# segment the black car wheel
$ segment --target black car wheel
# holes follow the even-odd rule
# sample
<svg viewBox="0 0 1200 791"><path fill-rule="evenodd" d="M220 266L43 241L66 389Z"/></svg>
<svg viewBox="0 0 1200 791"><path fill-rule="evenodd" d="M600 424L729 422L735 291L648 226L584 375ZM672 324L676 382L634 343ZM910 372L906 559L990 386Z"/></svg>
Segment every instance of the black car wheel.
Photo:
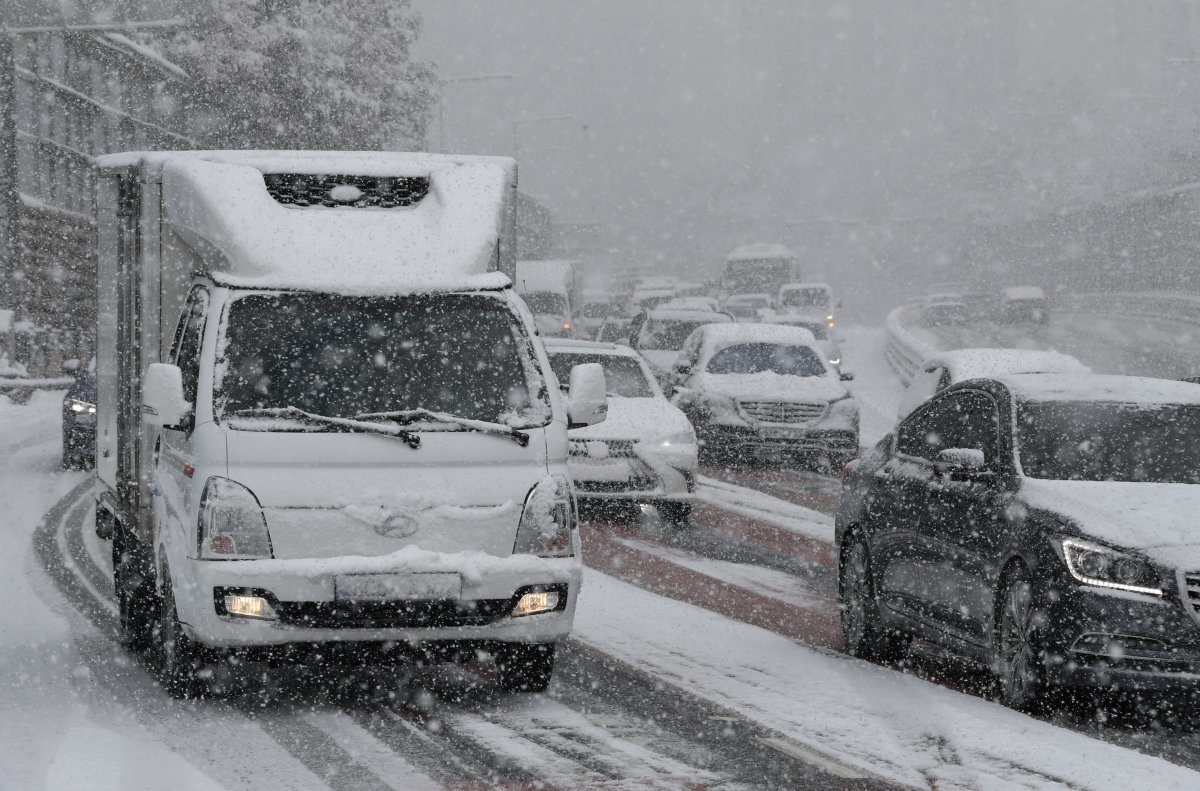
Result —
<svg viewBox="0 0 1200 791"><path fill-rule="evenodd" d="M552 676L555 661L556 645L552 643L546 644L506 644L496 651L495 658L499 685L502 690L509 692L543 692L548 686Z"/></svg>
<svg viewBox="0 0 1200 791"><path fill-rule="evenodd" d="M1016 566L1006 574L998 597L995 644L995 667L1001 701L1006 705L1016 709L1036 709L1044 697L1046 685L1038 645L1038 627L1033 588L1028 572L1021 566Z"/></svg>
<svg viewBox="0 0 1200 791"><path fill-rule="evenodd" d="M867 546L860 535L854 533L843 551L839 571L839 592L841 600L841 620L846 652L850 655L873 661L886 662L894 661L903 655L911 641L910 635L883 626L875 595Z"/></svg>
<svg viewBox="0 0 1200 791"><path fill-rule="evenodd" d="M663 501L656 504L656 508L661 518L665 521L674 526L681 527L685 527L689 525L692 506L692 503L688 501Z"/></svg>

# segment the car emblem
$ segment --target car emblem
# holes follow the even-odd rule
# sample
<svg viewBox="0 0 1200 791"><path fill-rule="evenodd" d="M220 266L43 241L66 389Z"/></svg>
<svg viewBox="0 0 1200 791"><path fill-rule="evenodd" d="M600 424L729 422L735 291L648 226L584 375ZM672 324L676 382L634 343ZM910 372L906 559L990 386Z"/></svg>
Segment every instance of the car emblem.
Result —
<svg viewBox="0 0 1200 791"><path fill-rule="evenodd" d="M406 514L395 514L390 516L382 523L375 525L375 530L379 535L390 538L403 538L411 536L417 531L418 523L416 519Z"/></svg>

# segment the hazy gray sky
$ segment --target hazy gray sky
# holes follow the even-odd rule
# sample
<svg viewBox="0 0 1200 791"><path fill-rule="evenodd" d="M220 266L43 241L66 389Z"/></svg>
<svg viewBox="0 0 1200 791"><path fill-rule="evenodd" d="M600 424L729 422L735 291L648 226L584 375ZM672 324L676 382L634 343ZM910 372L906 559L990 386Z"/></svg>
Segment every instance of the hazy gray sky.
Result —
<svg viewBox="0 0 1200 791"><path fill-rule="evenodd" d="M625 254L677 260L721 258L727 245L775 236L783 222L811 219L905 219L1013 211L1134 185L1145 168L1136 162L1162 138L1164 96L1197 83L1182 62L1190 53L1196 4L1162 0L927 0L843 2L792 0L576 0L416 0L425 24L417 55L437 62L443 78L512 74L512 79L449 83L444 88L445 143L452 150L513 154L515 118L523 187L548 199L562 220L605 221ZM522 120L572 114L571 121Z"/></svg>

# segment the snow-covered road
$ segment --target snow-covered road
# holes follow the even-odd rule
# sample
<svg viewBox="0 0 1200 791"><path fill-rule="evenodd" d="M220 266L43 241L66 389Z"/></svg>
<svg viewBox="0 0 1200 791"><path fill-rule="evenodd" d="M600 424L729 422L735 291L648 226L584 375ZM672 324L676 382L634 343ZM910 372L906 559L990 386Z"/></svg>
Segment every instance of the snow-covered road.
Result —
<svg viewBox="0 0 1200 791"><path fill-rule="evenodd" d="M390 699L273 672L259 693L197 702L172 701L156 684L151 661L133 658L115 642L108 547L91 530L89 475L57 471L59 394L43 393L21 408L0 399L0 493L9 514L0 537L0 593L10 605L0 615L0 789L145 788L405 788L472 787L640 788L839 787L1162 789L1200 788L1200 742L1190 732L1102 726L1070 713L1052 723L1009 711L986 700L908 674L846 658L838 650L829 511L838 487L832 478L784 469L709 471L691 529L680 533L643 511L586 527L589 566L574 637L561 655L555 681L546 695L498 696L483 669L416 671L408 683L357 670L349 677L397 696ZM851 328L845 349L862 409L865 443L890 429L900 388L882 361L882 330Z"/></svg>

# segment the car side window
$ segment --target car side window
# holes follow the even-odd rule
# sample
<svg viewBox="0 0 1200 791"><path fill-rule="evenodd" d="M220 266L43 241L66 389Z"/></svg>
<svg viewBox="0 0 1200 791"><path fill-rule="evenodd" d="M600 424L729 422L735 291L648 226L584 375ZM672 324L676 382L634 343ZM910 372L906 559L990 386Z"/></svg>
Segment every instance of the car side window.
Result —
<svg viewBox="0 0 1200 791"><path fill-rule="evenodd" d="M192 291L185 306L176 335L171 361L181 369L185 399L195 405L198 386L200 346L202 342L204 325L209 303L209 293L203 286L197 286Z"/></svg>
<svg viewBox="0 0 1200 791"><path fill-rule="evenodd" d="M954 393L938 399L902 423L897 436L897 449L902 454L932 461L943 450L951 448L983 449L986 462L991 465L998 451L998 410L994 401L984 393L967 391Z"/></svg>

